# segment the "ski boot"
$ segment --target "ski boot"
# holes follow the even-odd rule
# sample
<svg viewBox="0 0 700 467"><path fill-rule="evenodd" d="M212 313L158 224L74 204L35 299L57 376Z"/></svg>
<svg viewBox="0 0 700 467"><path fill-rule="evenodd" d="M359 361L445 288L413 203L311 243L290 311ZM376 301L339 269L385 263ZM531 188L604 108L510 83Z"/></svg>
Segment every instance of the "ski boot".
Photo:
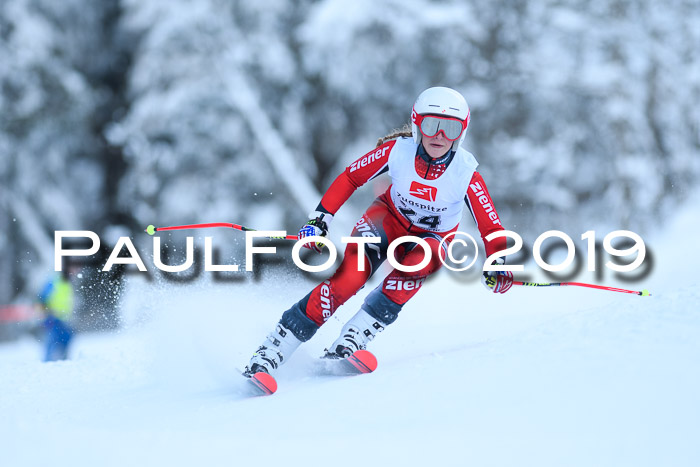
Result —
<svg viewBox="0 0 700 467"><path fill-rule="evenodd" d="M259 372L270 373L286 361L302 342L295 337L293 333L280 324L277 324L275 331L268 335L263 343L253 355L248 366L247 365L242 375L249 378L253 375Z"/></svg>
<svg viewBox="0 0 700 467"><path fill-rule="evenodd" d="M342 329L339 338L334 341L330 348L325 351L324 358L337 359L347 358L358 350L365 350L367 343L374 339L375 335L384 329L384 325L367 313L364 309L360 309L345 325Z"/></svg>

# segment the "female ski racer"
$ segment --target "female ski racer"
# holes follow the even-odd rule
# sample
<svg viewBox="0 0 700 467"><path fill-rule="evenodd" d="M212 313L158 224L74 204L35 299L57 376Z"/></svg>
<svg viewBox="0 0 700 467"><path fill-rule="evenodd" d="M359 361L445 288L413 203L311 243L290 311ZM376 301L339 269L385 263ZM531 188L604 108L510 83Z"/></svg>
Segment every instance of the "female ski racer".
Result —
<svg viewBox="0 0 700 467"><path fill-rule="evenodd" d="M306 224L299 231L299 238L326 235L333 216L358 187L388 171L392 185L371 204L352 230L352 237L377 237L381 243L348 244L342 263L331 278L321 283L284 313L275 330L269 334L253 356L244 373L248 377L258 372L270 372L286 361L302 342L308 341L336 310L359 290L386 259L389 244L400 236L415 236L424 239L430 247L432 255L428 264L414 273L393 269L378 287L369 293L360 309L342 328L340 335L327 351L327 357L344 358L361 349L381 331L396 320L403 306L418 292L426 278L438 270L450 239L440 243L449 234L457 230L465 203L469 208L483 239L487 256L506 248L504 236L489 242L484 237L503 228L483 179L476 169L478 164L473 155L461 147L469 124L470 114L466 100L458 91L443 87L434 87L421 92L413 106L411 132L407 128L380 139L377 147L351 164L335 179ZM415 243L403 243L395 250L395 257L403 266L417 266L427 253ZM505 293L512 285L513 277L511 272L485 272L481 282L494 293ZM310 242L306 247L321 252L322 243ZM364 268L358 268L358 255L363 255Z"/></svg>

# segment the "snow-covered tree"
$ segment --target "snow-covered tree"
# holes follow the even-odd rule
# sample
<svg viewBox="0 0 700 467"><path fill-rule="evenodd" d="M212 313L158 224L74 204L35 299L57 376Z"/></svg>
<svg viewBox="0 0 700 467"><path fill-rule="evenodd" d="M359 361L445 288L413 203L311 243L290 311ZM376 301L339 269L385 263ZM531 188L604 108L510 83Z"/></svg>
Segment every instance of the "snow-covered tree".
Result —
<svg viewBox="0 0 700 467"><path fill-rule="evenodd" d="M0 238L3 254L0 264L3 279L0 286L0 302L6 303L17 295L31 296L39 280L43 280L53 268L53 230L99 230L105 223L106 154L100 127L106 119L103 109L111 98L110 87L106 79L113 75L112 66L119 55L117 47L105 49L109 39L110 21L115 18L116 0L88 6L78 0L55 2L48 0L12 0L0 3L0 159L0 208L2 228Z"/></svg>
<svg viewBox="0 0 700 467"><path fill-rule="evenodd" d="M280 227L289 199L297 201L290 207L309 209L316 200L298 198L299 191L310 190L314 199L318 195L302 171L291 181L279 171L279 161L293 157L279 134L285 106L281 88L291 88L297 75L292 49L285 40L286 16L294 12L294 5L283 1L258 3L206 0L201 2L177 1L126 2L128 14L123 27L141 36L139 51L133 63L128 89L131 106L128 113L109 130L109 137L112 142L123 146L130 167L119 188L120 201L134 210L135 217L143 222L189 222L207 219L221 219L243 223L251 221L259 228ZM272 140L281 143L267 147Z"/></svg>

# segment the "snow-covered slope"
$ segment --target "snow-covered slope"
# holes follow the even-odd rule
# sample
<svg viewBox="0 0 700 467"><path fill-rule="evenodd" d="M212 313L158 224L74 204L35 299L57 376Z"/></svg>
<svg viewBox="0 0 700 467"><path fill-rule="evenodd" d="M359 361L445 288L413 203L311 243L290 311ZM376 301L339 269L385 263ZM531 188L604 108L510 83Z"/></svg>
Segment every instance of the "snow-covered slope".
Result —
<svg viewBox="0 0 700 467"><path fill-rule="evenodd" d="M371 343L380 362L376 373L352 378L312 376L315 359L361 302L366 290L356 296L278 373L279 393L267 398L247 398L237 372L283 311L312 285L294 278L226 286L201 284L185 287L156 287L132 280L124 303L128 324L120 333L78 336L71 361L41 364L39 344L29 339L0 346L0 465L245 465L256 464L311 465L646 466L700 466L700 281L695 277L698 257L684 251L692 230L700 227L700 208L689 208L660 235L645 239L656 255L654 274L642 284L618 286L651 289L652 298L578 288L516 288L504 296L488 295L479 284L459 284L448 274L440 274L405 308L399 320Z"/></svg>

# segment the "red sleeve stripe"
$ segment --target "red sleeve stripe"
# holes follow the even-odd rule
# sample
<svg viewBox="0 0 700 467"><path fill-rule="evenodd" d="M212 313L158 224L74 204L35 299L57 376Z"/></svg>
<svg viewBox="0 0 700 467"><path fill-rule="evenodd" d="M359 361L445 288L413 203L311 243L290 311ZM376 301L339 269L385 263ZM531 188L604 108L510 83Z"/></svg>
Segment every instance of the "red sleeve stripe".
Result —
<svg viewBox="0 0 700 467"><path fill-rule="evenodd" d="M359 158L346 168L344 172L339 175L331 185L322 198L321 203L330 213L335 214L338 210L354 192L355 190L382 173L387 169L389 156L391 150L396 142L396 140L391 140L376 148Z"/></svg>
<svg viewBox="0 0 700 467"><path fill-rule="evenodd" d="M474 172L467 193L465 197L465 201L474 219L485 246L487 257L497 251L505 249L507 245L505 237L501 237L490 242L486 242L485 238L492 233L500 230L504 230L492 200L489 194L483 179L478 172Z"/></svg>

